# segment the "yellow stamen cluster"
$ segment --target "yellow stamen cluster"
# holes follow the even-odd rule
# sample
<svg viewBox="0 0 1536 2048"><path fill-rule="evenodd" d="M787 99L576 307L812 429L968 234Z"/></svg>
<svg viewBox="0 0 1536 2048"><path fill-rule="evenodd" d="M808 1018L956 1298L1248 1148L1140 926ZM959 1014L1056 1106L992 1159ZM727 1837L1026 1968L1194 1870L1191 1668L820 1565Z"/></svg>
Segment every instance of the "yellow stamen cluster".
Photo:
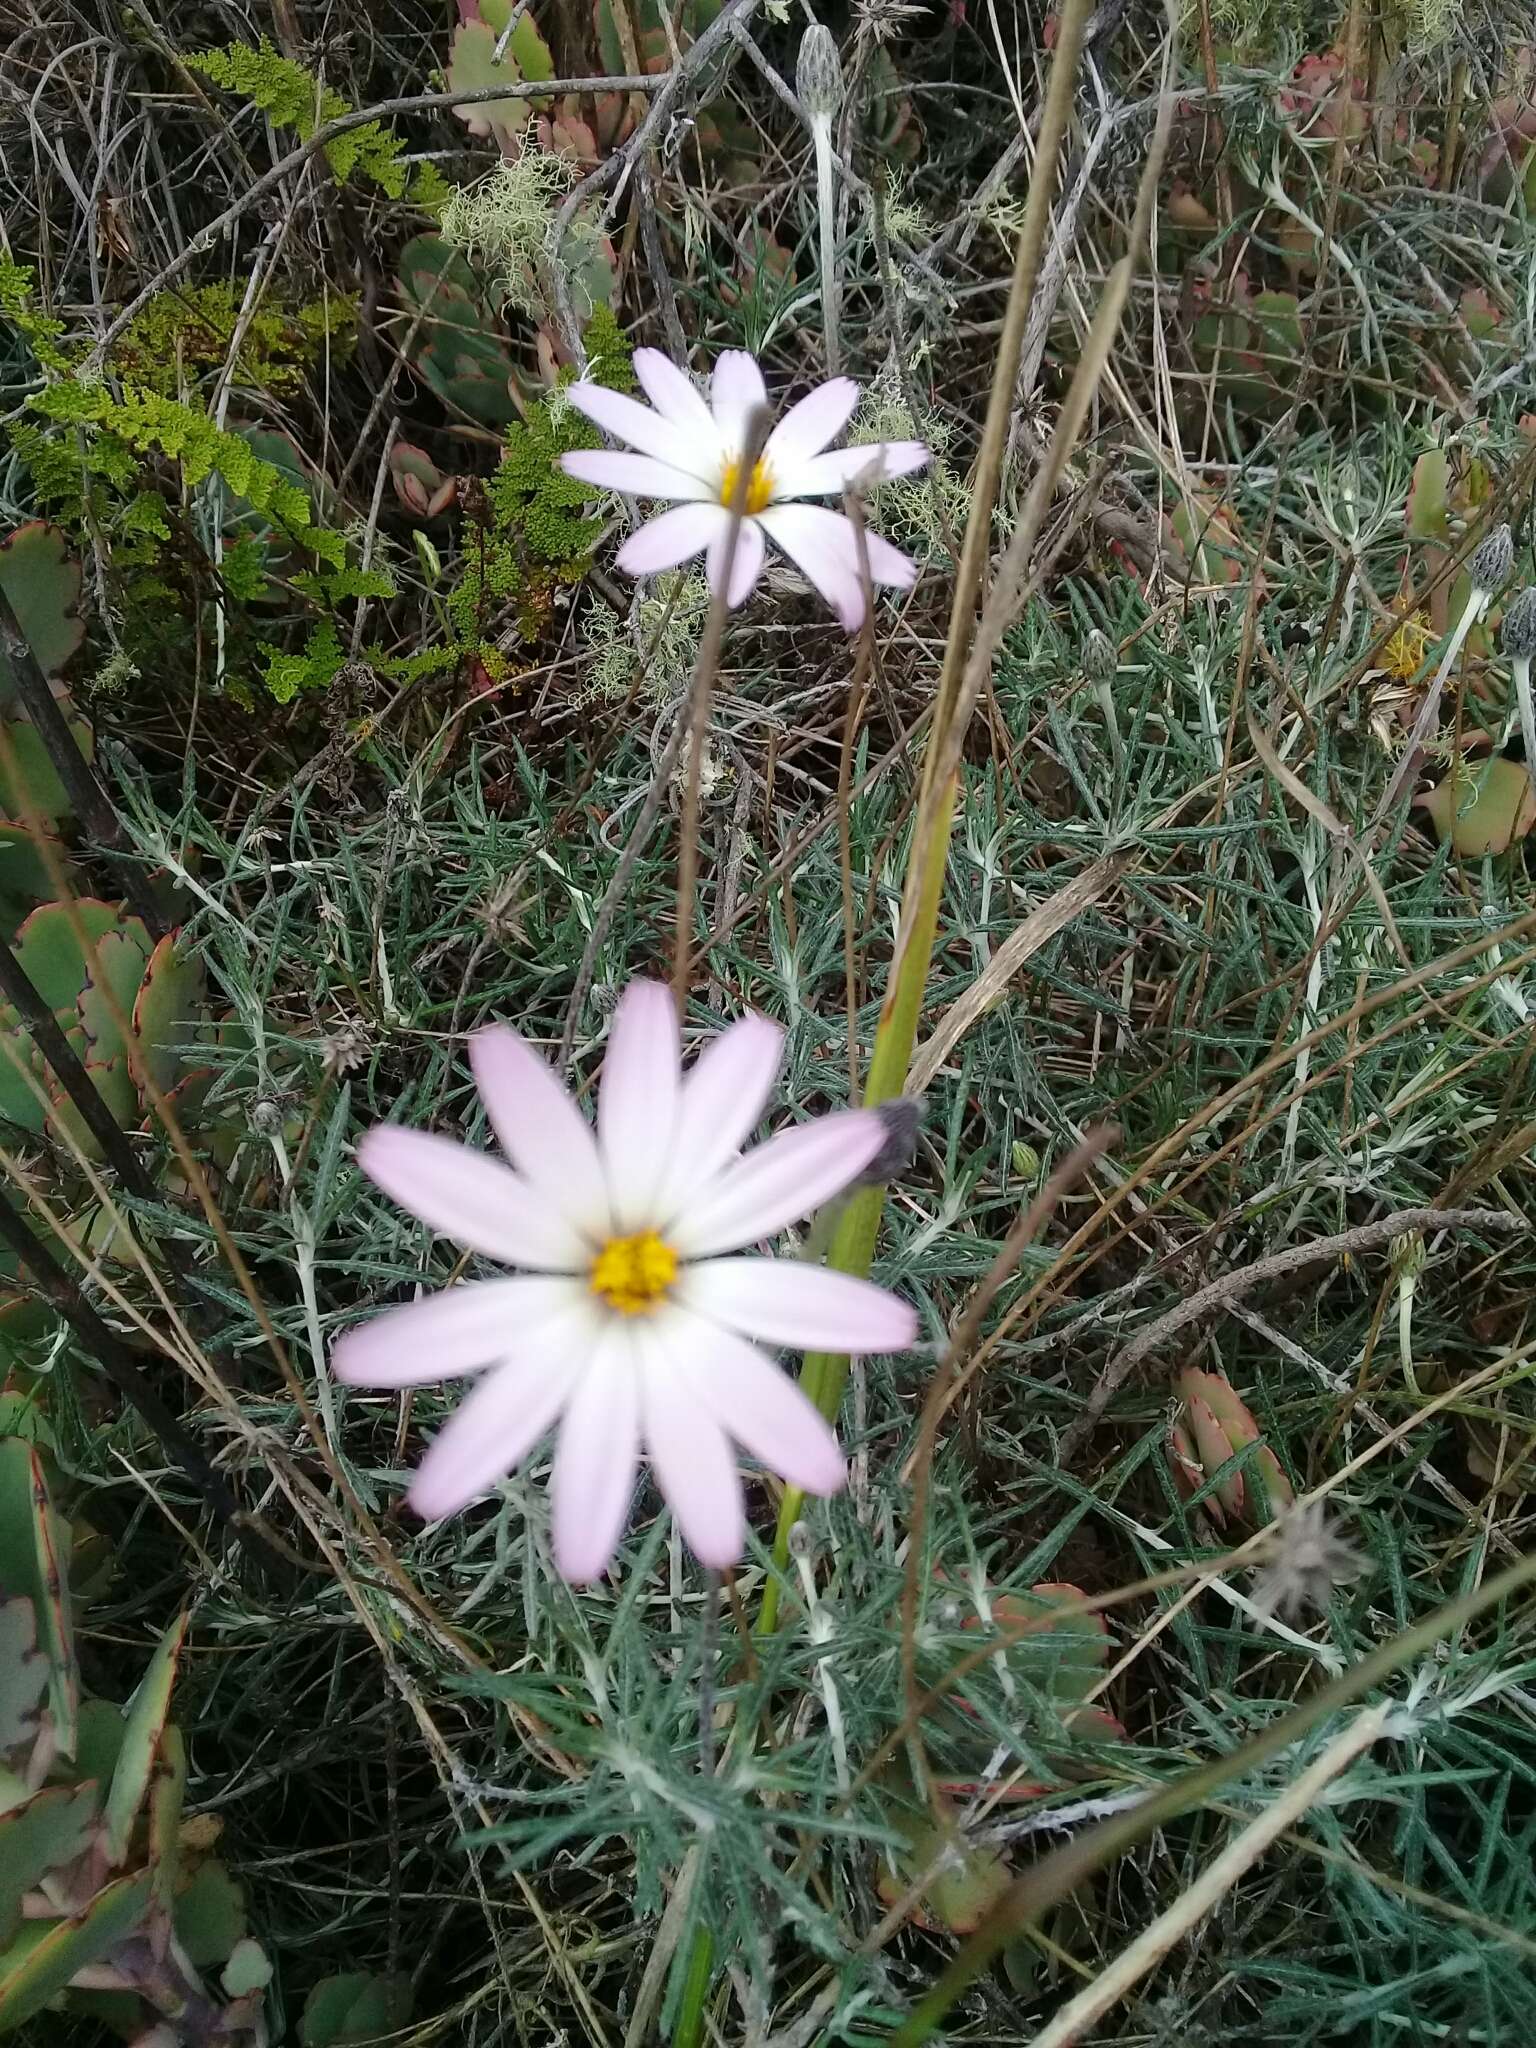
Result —
<svg viewBox="0 0 1536 2048"><path fill-rule="evenodd" d="M651 1314L665 1298L678 1273L677 1253L653 1232L647 1231L633 1235L608 1239L593 1262L590 1273L590 1289L610 1308L624 1315Z"/></svg>
<svg viewBox="0 0 1536 2048"><path fill-rule="evenodd" d="M748 516L757 515L764 511L772 501L773 491L772 481L765 463L759 460L754 466L748 483L743 511ZM725 466L720 485L720 503L728 509L732 508L739 484L740 460L732 460Z"/></svg>

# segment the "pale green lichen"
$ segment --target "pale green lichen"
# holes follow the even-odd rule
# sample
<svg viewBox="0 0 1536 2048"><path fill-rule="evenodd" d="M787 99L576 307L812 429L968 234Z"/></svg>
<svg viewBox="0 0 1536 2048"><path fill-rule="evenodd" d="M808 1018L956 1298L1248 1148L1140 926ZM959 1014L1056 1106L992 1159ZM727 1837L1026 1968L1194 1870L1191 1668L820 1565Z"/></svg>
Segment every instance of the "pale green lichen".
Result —
<svg viewBox="0 0 1536 2048"><path fill-rule="evenodd" d="M880 530L926 560L946 551L946 526L955 537L963 530L969 503L965 483L945 457L951 434L948 424L936 411L913 416L892 367L887 365L865 392L849 432L849 443L856 446L885 441L917 439L932 451L928 466L916 474L872 485L868 496Z"/></svg>
<svg viewBox="0 0 1536 2048"><path fill-rule="evenodd" d="M585 620L589 654L586 684L578 702L623 701L644 673L643 695L648 702L665 703L677 700L684 692L696 658L710 603L709 587L702 575L679 570L657 577L624 616L600 600L590 607Z"/></svg>
<svg viewBox="0 0 1536 2048"><path fill-rule="evenodd" d="M442 206L439 228L443 238L459 247L489 275L500 298L531 318L542 315L545 297L540 282L548 233L557 203L578 176L577 163L562 154L527 149L514 161L502 161L487 177L472 185L454 189ZM563 260L573 280L600 255L600 239L590 218L579 214L564 237Z"/></svg>

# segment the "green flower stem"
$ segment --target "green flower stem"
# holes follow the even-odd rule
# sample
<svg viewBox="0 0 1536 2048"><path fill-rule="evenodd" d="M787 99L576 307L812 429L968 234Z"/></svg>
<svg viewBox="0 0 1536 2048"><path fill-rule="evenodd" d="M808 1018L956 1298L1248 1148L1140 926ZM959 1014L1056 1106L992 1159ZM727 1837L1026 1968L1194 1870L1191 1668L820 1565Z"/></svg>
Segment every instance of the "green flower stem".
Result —
<svg viewBox="0 0 1536 2048"><path fill-rule="evenodd" d="M915 915L879 1025L863 1097L865 1106L873 1106L901 1095L912 1057L934 943L958 783L952 779L939 796L931 833L919 833L914 847L925 848L922 867L915 877ZM872 1264L885 1202L883 1187L861 1188L845 1205L832 1237L827 1263L835 1271L866 1277ZM759 1635L772 1634L777 1624L782 1570L787 1562L789 1531L802 1512L805 1495L792 1486L785 1491L777 1523L773 1555L775 1574L766 1581L757 1624ZM818 1352L806 1355L800 1384L830 1421L837 1415L848 1373L847 1355Z"/></svg>
<svg viewBox="0 0 1536 2048"><path fill-rule="evenodd" d="M1092 0L1067 0L1060 24L975 477L904 888L898 960L878 1027L862 1101L868 1107L901 1095L906 1084L931 963L959 781L959 741L972 704L963 686L991 544L991 530L1027 318L1038 278L1055 191L1058 160L1069 120L1084 31ZM884 1190L862 1189L845 1205L833 1233L828 1266L860 1278L870 1271L884 1205ZM673 2048L699 2048L713 1973L714 1941L702 1924L694 1934L672 2039ZM803 1506L803 1494L790 1487L781 1504L773 1550L774 1570L766 1582L755 1631L762 1636L774 1633L780 1612L779 1588L788 1556L788 1535ZM805 1359L801 1384L829 1419L835 1416L847 1377L847 1357L814 1352Z"/></svg>

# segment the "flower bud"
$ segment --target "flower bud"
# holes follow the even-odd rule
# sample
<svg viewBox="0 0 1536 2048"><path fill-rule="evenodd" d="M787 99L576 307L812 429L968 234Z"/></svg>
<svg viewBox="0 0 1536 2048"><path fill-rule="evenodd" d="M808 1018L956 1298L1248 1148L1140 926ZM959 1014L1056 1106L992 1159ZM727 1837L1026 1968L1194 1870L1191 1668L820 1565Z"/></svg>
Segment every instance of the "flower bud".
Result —
<svg viewBox="0 0 1536 2048"><path fill-rule="evenodd" d="M1536 656L1536 584L1523 589L1505 610L1501 625L1501 650L1511 660L1529 662Z"/></svg>
<svg viewBox="0 0 1536 2048"><path fill-rule="evenodd" d="M1190 1367L1175 1382L1182 1406L1171 1428L1169 1444L1175 1481L1185 1498L1189 1498L1239 1451L1254 1443L1260 1447L1242 1471L1229 1473L1201 1504L1218 1528L1225 1528L1228 1520L1261 1526L1294 1501L1293 1490L1272 1451L1264 1443L1255 1419L1225 1377Z"/></svg>
<svg viewBox="0 0 1536 2048"><path fill-rule="evenodd" d="M1090 683L1102 687L1113 683L1119 667L1117 649L1108 636L1097 627L1088 633L1083 650L1083 666L1085 675Z"/></svg>
<svg viewBox="0 0 1536 2048"><path fill-rule="evenodd" d="M1389 1253L1393 1269L1399 1277L1413 1279L1422 1271L1427 1261L1427 1252L1422 1231L1409 1231L1396 1236L1390 1241Z"/></svg>
<svg viewBox="0 0 1536 2048"><path fill-rule="evenodd" d="M1490 529L1468 558L1467 571L1473 590L1495 592L1503 586L1512 571L1514 559L1513 535L1508 524L1502 523Z"/></svg>
<svg viewBox="0 0 1536 2048"><path fill-rule="evenodd" d="M844 96L844 84L836 41L828 28L821 24L811 24L802 35L797 63L796 92L810 121L832 120L841 108Z"/></svg>

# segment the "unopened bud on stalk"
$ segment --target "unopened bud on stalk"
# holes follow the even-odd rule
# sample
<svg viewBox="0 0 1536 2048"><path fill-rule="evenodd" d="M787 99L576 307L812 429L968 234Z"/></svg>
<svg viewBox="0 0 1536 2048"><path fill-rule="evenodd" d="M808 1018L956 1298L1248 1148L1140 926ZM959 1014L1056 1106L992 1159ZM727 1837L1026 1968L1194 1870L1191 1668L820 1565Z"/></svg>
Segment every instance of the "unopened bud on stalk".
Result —
<svg viewBox="0 0 1536 2048"><path fill-rule="evenodd" d="M796 90L807 117L813 123L822 120L831 121L841 108L844 96L844 84L836 41L829 29L818 23L807 28L801 39L796 72Z"/></svg>
<svg viewBox="0 0 1536 2048"><path fill-rule="evenodd" d="M1506 522L1490 529L1468 558L1467 571L1473 590L1491 593L1497 592L1507 580L1513 568L1514 550L1511 528Z"/></svg>
<svg viewBox="0 0 1536 2048"><path fill-rule="evenodd" d="M837 233L833 157L833 123L845 95L836 41L824 25L813 23L801 38L796 77L797 89L811 133L816 161L819 269L827 372L832 377L840 371L840 283L837 272Z"/></svg>
<svg viewBox="0 0 1536 2048"><path fill-rule="evenodd" d="M1115 645L1103 631L1095 627L1088 633L1083 650L1083 668L1087 679L1096 686L1106 686L1114 683L1118 670L1118 655Z"/></svg>
<svg viewBox="0 0 1536 2048"><path fill-rule="evenodd" d="M1536 586L1529 586L1517 595L1505 611L1501 627L1501 649L1511 662L1511 681L1520 723L1527 773L1536 778L1536 705L1533 701L1531 674L1532 659L1536 654Z"/></svg>
<svg viewBox="0 0 1536 2048"><path fill-rule="evenodd" d="M1529 663L1536 655L1536 584L1524 589L1507 607L1503 616L1500 635L1502 652L1513 661Z"/></svg>

